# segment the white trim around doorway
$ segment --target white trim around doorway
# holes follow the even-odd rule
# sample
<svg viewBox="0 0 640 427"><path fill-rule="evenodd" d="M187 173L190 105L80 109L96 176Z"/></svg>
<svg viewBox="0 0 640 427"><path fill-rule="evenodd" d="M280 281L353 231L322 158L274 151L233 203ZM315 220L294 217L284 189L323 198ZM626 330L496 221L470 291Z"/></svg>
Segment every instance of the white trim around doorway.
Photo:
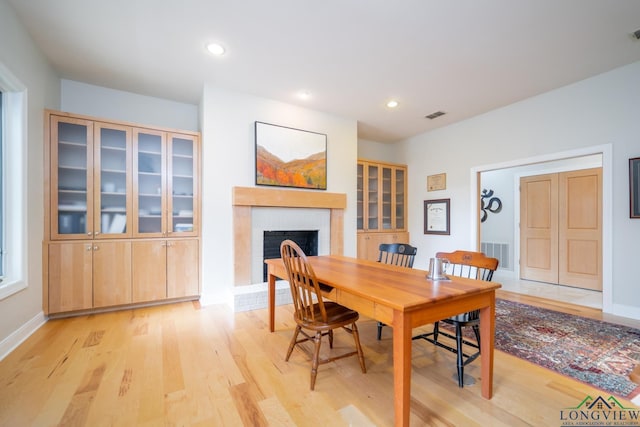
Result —
<svg viewBox="0 0 640 427"><path fill-rule="evenodd" d="M478 206L479 200L479 194L472 189L478 189L478 178L480 173L489 171L523 166L597 154L602 154L603 188L603 208L602 217L603 223L602 250L603 258L602 309L604 313L610 313L614 314L612 281L613 277L612 258L613 215L612 202L613 186L612 171L612 143L595 146L515 160L494 164L472 167L470 173L470 206ZM478 213L474 209L470 214L470 247L476 247L478 236Z"/></svg>

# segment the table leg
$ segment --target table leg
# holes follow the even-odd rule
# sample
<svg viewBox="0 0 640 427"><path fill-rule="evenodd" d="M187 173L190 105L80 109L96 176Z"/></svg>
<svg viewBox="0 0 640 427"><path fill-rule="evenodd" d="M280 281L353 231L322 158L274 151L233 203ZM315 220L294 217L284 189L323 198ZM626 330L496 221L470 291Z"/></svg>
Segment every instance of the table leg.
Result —
<svg viewBox="0 0 640 427"><path fill-rule="evenodd" d="M491 400L493 391L493 370L494 352L495 330L495 292L491 296L491 302L489 306L485 307L480 310L480 325L481 347L481 368L482 388L481 392L483 397Z"/></svg>
<svg viewBox="0 0 640 427"><path fill-rule="evenodd" d="M411 357L412 339L411 335L412 331L409 321L409 317L400 311L394 311L393 326L393 359L394 381L394 400L395 422L395 426L409 426L410 413L411 373Z"/></svg>
<svg viewBox="0 0 640 427"><path fill-rule="evenodd" d="M270 332L274 332L275 316L275 288L276 276L272 274L271 269L271 265L268 268L268 302L269 322L269 326Z"/></svg>

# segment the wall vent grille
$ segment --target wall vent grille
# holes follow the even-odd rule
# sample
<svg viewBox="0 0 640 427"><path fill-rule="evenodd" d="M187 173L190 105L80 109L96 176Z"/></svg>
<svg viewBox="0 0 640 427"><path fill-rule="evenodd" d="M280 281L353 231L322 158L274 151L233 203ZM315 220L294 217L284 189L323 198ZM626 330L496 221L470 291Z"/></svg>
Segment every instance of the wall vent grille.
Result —
<svg viewBox="0 0 640 427"><path fill-rule="evenodd" d="M498 268L506 270L512 270L509 254L510 254L510 248L508 243L481 242L481 250L486 256L496 258L499 260L499 264Z"/></svg>
<svg viewBox="0 0 640 427"><path fill-rule="evenodd" d="M444 111L437 111L426 116L424 117L432 120L441 116L447 113L443 112Z"/></svg>

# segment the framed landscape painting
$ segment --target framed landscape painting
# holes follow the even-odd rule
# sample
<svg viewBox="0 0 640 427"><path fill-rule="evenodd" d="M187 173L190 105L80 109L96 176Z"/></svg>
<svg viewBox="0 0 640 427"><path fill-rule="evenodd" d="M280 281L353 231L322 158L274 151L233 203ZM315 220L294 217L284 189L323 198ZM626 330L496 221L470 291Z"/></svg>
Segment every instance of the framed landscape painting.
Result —
<svg viewBox="0 0 640 427"><path fill-rule="evenodd" d="M271 124L255 121L256 163L256 185L276 186L326 190L327 186L326 171L327 136L323 134Z"/></svg>

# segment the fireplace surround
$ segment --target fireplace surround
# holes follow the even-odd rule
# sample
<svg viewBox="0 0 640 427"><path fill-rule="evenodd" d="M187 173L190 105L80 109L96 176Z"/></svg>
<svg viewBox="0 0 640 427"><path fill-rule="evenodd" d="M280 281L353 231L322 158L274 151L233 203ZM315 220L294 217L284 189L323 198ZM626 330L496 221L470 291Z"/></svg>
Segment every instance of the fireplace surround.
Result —
<svg viewBox="0 0 640 427"><path fill-rule="evenodd" d="M329 210L329 254L342 255L344 246L344 210L346 206L346 194L304 190L281 189L250 187L233 187L232 192L233 224L234 246L233 250L234 268L234 309L237 311L263 308L267 306L266 283L252 284L252 268L250 260L252 256L252 235L253 231L252 212L255 208L267 207L284 208L298 208L314 210ZM287 286L283 288L277 287L276 296L276 304L282 304L290 302L290 292Z"/></svg>

